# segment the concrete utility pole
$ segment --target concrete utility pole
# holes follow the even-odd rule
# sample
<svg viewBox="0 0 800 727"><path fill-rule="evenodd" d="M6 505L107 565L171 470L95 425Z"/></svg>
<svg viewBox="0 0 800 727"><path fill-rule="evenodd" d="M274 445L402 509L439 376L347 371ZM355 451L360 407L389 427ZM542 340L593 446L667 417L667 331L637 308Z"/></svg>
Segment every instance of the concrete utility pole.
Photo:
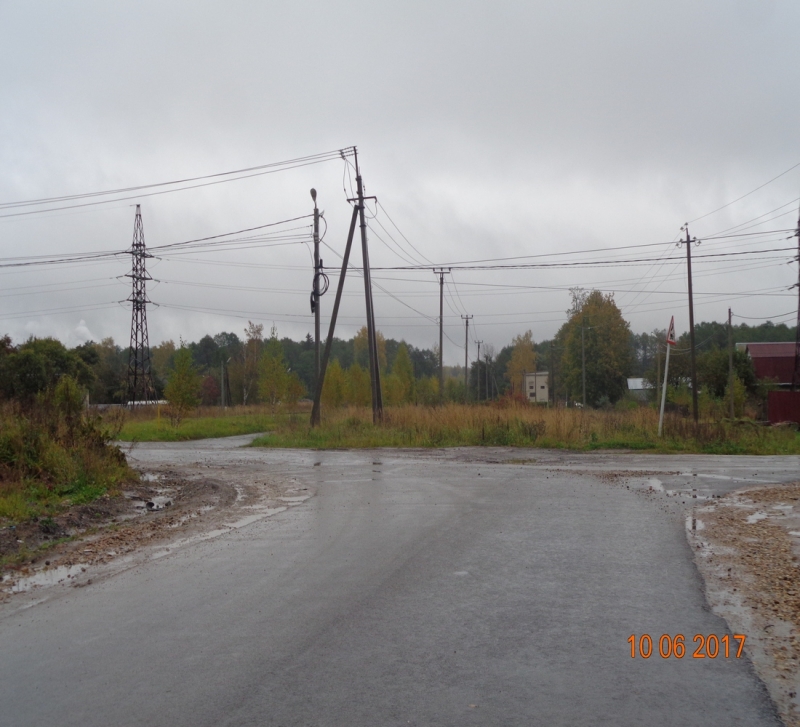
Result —
<svg viewBox="0 0 800 727"><path fill-rule="evenodd" d="M315 318L315 356L314 361L315 383L319 376L320 368L320 330L321 326L320 293L319 283L320 279L319 230L319 212L316 201L317 193L313 187L310 192L314 205L313 239L314 243L314 272L312 302L312 307Z"/></svg>
<svg viewBox="0 0 800 727"><path fill-rule="evenodd" d="M484 353L485 365L485 376L486 382L485 387L486 397L488 401L492 398L489 386L489 362L490 358L488 353Z"/></svg>
<svg viewBox="0 0 800 727"><path fill-rule="evenodd" d="M439 400L442 404L444 400L444 385L443 362L443 295L444 275L449 274L450 270L447 270L443 269L434 269L434 273L439 276L440 297L439 334Z"/></svg>
<svg viewBox="0 0 800 727"><path fill-rule="evenodd" d="M229 388L226 384L227 378L225 374L225 366L231 362L231 356L225 360L221 360L221 405L223 409L230 403L227 394L229 392Z"/></svg>
<svg viewBox="0 0 800 727"><path fill-rule="evenodd" d="M792 391L796 391L800 385L800 213L799 211L797 227L795 234L798 239L798 280L797 284L798 292L798 305L796 327L796 338L794 368L792 382Z"/></svg>
<svg viewBox="0 0 800 727"><path fill-rule="evenodd" d="M671 346L675 345L676 341L674 323L674 315L671 319L666 338L666 353L664 378L661 395L661 403L658 430L658 436L662 437L664 415L668 382L669 362Z"/></svg>
<svg viewBox="0 0 800 727"><path fill-rule="evenodd" d="M729 359L729 387L730 409L730 417L733 421L735 417L734 396L734 370L733 361L734 353L732 327L732 312L729 307L728 314L728 337Z"/></svg>
<svg viewBox="0 0 800 727"><path fill-rule="evenodd" d="M656 359L657 367L656 390L656 401L660 401L661 377L661 367L660 350L660 346L657 342L656 347Z"/></svg>
<svg viewBox="0 0 800 727"><path fill-rule="evenodd" d="M696 238L690 238L688 227L688 222L685 226L686 236L686 240L678 243L678 245L685 243L687 254L688 291L689 303L690 335L690 352L691 370L693 413L695 424L697 424L699 419L696 365L695 336L693 306L692 271L691 266L691 242L698 243Z"/></svg>
<svg viewBox="0 0 800 727"><path fill-rule="evenodd" d="M476 341L477 349L477 364L478 364L476 372L476 401L480 401L480 365L481 361L480 356L480 348L483 342L484 341Z"/></svg>
<svg viewBox="0 0 800 727"><path fill-rule="evenodd" d="M471 315L462 315L461 317L465 322L465 398L465 404L468 404L468 395L469 391L468 380L468 352L469 320L474 317Z"/></svg>
<svg viewBox="0 0 800 727"><path fill-rule="evenodd" d="M582 359L582 403L584 410L586 407L586 376L585 353L585 329L582 322L581 331Z"/></svg>

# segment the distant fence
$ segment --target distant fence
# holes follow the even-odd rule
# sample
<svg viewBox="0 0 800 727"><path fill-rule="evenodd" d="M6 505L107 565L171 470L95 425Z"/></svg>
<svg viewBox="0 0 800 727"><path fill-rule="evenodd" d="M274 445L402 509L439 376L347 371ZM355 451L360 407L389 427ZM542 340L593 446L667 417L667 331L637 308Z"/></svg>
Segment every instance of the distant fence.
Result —
<svg viewBox="0 0 800 727"><path fill-rule="evenodd" d="M778 390L768 392L768 415L770 423L792 422L800 424L800 391L784 391Z"/></svg>

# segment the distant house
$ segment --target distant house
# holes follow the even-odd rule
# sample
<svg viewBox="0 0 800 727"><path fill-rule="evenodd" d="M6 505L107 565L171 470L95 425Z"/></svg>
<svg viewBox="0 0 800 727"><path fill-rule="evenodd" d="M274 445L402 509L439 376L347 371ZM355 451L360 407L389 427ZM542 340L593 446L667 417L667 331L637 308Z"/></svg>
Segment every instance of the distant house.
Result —
<svg viewBox="0 0 800 727"><path fill-rule="evenodd" d="M648 382L643 378L627 378L627 385L629 393L632 397L639 400L646 401L652 388Z"/></svg>
<svg viewBox="0 0 800 727"><path fill-rule="evenodd" d="M527 373L524 374L525 391L527 399L532 403L540 403L549 404L549 372L539 372Z"/></svg>
<svg viewBox="0 0 800 727"><path fill-rule="evenodd" d="M737 348L744 351L750 356L758 379L770 379L774 381L781 387L791 386L795 362L795 342L759 342L755 343L737 344Z"/></svg>
<svg viewBox="0 0 800 727"><path fill-rule="evenodd" d="M791 387L795 363L795 342L767 342L763 343L755 343L737 344L737 349L745 351L751 357L757 378L771 380L779 386L779 389L768 393L768 417L771 423L775 424L788 421L800 424L800 392L787 390Z"/></svg>

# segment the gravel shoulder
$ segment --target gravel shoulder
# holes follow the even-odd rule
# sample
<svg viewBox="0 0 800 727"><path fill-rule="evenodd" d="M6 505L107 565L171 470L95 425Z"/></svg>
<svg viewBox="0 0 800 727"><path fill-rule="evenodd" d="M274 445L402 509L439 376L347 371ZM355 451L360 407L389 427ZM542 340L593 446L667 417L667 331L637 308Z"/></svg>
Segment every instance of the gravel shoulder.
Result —
<svg viewBox="0 0 800 727"><path fill-rule="evenodd" d="M800 546L800 481L790 484L741 489L711 503L695 508L687 520L687 534L695 552L697 565L705 581L707 598L713 610L727 621L733 632L747 634L747 648L757 672L767 686L785 724L791 727L800 727L800 642L797 637L800 624L800 585L798 581Z"/></svg>

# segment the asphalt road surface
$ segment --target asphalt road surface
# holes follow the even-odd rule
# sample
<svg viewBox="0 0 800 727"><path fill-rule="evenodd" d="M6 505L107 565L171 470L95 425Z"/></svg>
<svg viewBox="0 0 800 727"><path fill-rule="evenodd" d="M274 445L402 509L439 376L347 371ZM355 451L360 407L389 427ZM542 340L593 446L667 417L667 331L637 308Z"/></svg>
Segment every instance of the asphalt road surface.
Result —
<svg viewBox="0 0 800 727"><path fill-rule="evenodd" d="M0 613L0 725L110 727L140 725L201 726L552 725L780 725L774 707L747 658L692 659L630 658L629 635L684 635L728 633L725 622L709 611L684 531L687 508L701 498L756 482L784 482L798 478L799 457L737 457L588 454L480 449L425 453L386 451L311 452L233 449L235 440L171 445L140 445L135 454L140 463L236 461L255 470L299 478L317 493L302 505L223 535L178 549L166 556L79 589L68 588L26 609L8 603ZM606 473L641 471L625 480Z"/></svg>

